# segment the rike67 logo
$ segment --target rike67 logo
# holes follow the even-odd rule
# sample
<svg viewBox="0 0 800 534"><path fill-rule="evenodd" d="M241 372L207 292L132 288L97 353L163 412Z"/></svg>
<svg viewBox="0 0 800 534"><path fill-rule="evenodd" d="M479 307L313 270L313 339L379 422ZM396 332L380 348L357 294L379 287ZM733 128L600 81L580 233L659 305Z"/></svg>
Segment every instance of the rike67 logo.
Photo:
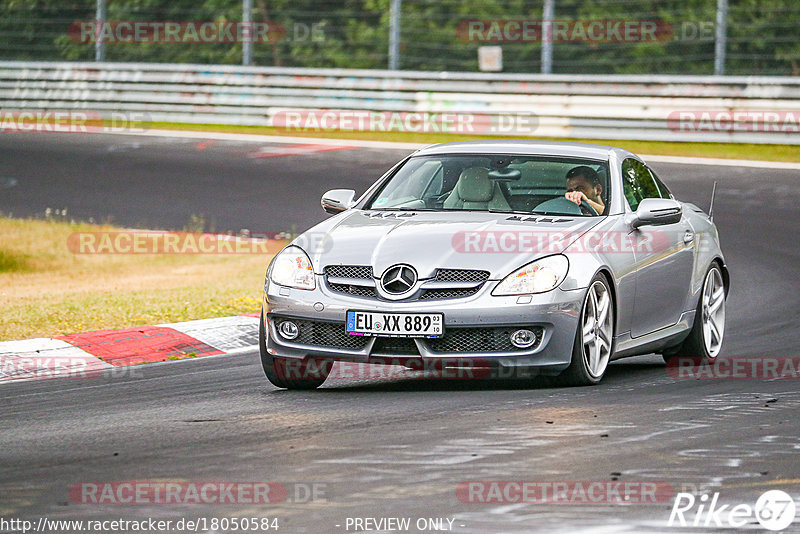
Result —
<svg viewBox="0 0 800 534"><path fill-rule="evenodd" d="M763 528L773 531L782 531L791 525L795 518L796 508L793 498L785 492L780 490L770 490L765 492L759 497L754 506L747 504L719 504L719 493L715 492L710 498L708 494L703 494L698 497L690 493L679 492L676 496L668 522L669 526L714 527L727 527L740 528L756 520Z"/></svg>

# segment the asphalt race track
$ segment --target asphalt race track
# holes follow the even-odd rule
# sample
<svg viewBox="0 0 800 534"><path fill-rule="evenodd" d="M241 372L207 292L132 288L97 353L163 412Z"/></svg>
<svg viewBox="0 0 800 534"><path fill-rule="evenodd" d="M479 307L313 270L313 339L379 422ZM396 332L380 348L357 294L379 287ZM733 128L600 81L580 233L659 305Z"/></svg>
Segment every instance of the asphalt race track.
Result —
<svg viewBox="0 0 800 534"><path fill-rule="evenodd" d="M307 153L301 156L280 156L290 145L265 145L242 142L212 141L151 137L103 136L90 134L52 135L3 134L0 138L0 154L3 164L0 170L0 211L19 217L34 215L43 216L46 209L68 209L68 214L80 220L110 221L121 226L182 230L195 216L206 219L207 230L218 231L249 229L254 232L280 232L290 230L293 225L299 229L324 219L326 215L319 207L319 199L326 190L336 187L363 189L399 160L403 153L365 149Z"/></svg>
<svg viewBox="0 0 800 534"><path fill-rule="evenodd" d="M455 489L468 481L617 481L666 483L674 490L719 496L719 504L754 504L763 491L779 489L800 501L800 392L797 380L674 379L657 355L613 362L601 386L561 390L536 382L430 380L422 378L336 379L314 392L277 391L264 379L256 353L130 368L114 377L79 380L48 380L0 385L0 516L33 519L275 517L282 533L356 532L351 518L411 517L413 533L418 518L442 518L457 533L536 532L717 532L717 526L667 527L673 496L655 504L462 502ZM0 135L0 211L18 216L42 214L46 208L67 208L70 216L139 227L182 228L193 215L201 215L219 230L279 231L305 227L324 218L318 199L323 191L336 187L363 188L405 153L397 150L352 149L254 158L253 152L283 149L237 142L200 143L186 139L54 135ZM677 196L707 208L713 180L719 181L715 215L731 275L724 358L797 357L800 262L800 172L676 164L652 165ZM69 489L78 483L147 480L165 481L272 481L288 487L288 499L273 504L195 505L78 504ZM752 516L745 527L764 533ZM800 532L800 512L789 532ZM317 497L308 499L306 489L315 486Z"/></svg>

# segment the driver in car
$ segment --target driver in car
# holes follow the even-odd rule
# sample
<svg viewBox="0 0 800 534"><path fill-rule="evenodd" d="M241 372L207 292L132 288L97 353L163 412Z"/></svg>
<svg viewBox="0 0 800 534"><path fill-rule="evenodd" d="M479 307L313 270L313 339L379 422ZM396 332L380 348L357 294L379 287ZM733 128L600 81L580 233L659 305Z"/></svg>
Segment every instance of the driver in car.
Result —
<svg viewBox="0 0 800 534"><path fill-rule="evenodd" d="M595 170L587 166L578 166L569 170L566 175L566 184L567 190L565 198L579 205L584 202L594 208L598 214L602 214L605 208L602 198L603 187L600 178Z"/></svg>

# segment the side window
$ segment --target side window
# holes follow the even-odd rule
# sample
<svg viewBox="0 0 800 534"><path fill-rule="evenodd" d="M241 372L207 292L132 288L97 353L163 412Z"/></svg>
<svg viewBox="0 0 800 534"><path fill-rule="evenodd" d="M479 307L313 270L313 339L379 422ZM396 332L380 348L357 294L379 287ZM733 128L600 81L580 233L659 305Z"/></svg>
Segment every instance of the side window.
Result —
<svg viewBox="0 0 800 534"><path fill-rule="evenodd" d="M649 168L648 169L654 180L657 186L660 193L660 197L664 199L674 199L674 197L670 191L666 186L659 178L655 172Z"/></svg>
<svg viewBox="0 0 800 534"><path fill-rule="evenodd" d="M628 157L622 165L623 192L632 210L635 211L638 207L639 203L645 198L662 198L655 180L645 165L637 160Z"/></svg>

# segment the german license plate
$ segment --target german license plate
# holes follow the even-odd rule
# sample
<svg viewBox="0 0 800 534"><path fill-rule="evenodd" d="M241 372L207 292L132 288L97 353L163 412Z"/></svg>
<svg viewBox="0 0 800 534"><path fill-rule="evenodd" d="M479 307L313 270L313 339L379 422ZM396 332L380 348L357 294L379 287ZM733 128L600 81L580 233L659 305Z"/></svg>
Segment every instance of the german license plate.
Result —
<svg viewBox="0 0 800 534"><path fill-rule="evenodd" d="M431 338L440 337L444 332L444 318L442 313L384 313L353 311L347 311L346 329L347 333L353 335L399 337L424 337Z"/></svg>

